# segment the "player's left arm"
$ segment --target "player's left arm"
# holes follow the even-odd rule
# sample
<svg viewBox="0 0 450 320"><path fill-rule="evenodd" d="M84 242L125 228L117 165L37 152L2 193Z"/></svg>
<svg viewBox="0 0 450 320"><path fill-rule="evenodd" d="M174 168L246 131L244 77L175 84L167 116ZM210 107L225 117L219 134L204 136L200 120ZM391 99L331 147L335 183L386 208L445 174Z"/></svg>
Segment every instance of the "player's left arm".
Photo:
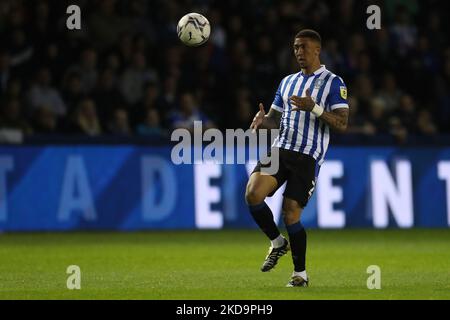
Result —
<svg viewBox="0 0 450 320"><path fill-rule="evenodd" d="M342 133L346 131L348 122L349 113L349 109L347 101L347 90L344 84L340 78L336 77L333 81L326 102L330 107L331 111L327 111L322 107L316 104L314 100L311 98L309 90L306 90L306 97L291 96L290 99L291 103L294 107L291 111L298 111L300 110L312 112L322 121L328 125L334 131Z"/></svg>
<svg viewBox="0 0 450 320"><path fill-rule="evenodd" d="M332 112L325 111L324 110L322 114L319 118L319 119L327 124L333 130L340 133L344 133L346 131L348 123L349 109L347 108L340 108L336 109L331 111Z"/></svg>

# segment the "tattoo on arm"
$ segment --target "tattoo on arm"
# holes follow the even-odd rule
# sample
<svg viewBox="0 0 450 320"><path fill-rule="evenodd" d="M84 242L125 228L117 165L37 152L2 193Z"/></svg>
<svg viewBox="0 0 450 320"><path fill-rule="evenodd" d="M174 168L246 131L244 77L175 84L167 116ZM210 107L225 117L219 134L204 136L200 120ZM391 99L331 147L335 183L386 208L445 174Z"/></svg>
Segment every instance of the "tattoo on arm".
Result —
<svg viewBox="0 0 450 320"><path fill-rule="evenodd" d="M342 133L346 131L348 122L349 109L347 108L340 108L334 110L330 112L324 111L322 115L321 115L319 119L329 125L330 128L335 131L338 132Z"/></svg>
<svg viewBox="0 0 450 320"><path fill-rule="evenodd" d="M267 115L265 116L263 124L264 128L269 129L275 129L279 128L281 119L282 113L272 108L271 107Z"/></svg>

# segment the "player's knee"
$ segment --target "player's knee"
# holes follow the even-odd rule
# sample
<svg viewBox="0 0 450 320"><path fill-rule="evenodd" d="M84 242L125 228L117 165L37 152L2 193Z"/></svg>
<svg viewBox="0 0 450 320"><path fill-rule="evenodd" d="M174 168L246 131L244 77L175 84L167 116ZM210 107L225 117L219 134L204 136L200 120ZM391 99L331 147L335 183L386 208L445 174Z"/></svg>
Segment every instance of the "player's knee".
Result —
<svg viewBox="0 0 450 320"><path fill-rule="evenodd" d="M261 203L264 199L264 198L258 190L251 186L248 186L246 190L245 197L246 203L249 205L255 205Z"/></svg>
<svg viewBox="0 0 450 320"><path fill-rule="evenodd" d="M290 211L282 210L282 214L283 220L286 225L290 225L297 222L299 219L299 215L294 212Z"/></svg>
<svg viewBox="0 0 450 320"><path fill-rule="evenodd" d="M301 208L297 205L288 204L284 203L282 207L282 216L284 221L286 225L290 225L295 223L299 221L300 220L301 212Z"/></svg>

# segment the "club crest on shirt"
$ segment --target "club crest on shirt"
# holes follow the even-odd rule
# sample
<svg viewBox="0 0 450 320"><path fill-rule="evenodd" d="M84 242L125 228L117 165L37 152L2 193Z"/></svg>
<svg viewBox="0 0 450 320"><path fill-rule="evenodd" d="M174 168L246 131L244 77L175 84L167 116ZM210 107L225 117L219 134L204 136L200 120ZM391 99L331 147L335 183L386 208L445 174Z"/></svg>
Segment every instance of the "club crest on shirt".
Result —
<svg viewBox="0 0 450 320"><path fill-rule="evenodd" d="M347 99L347 90L345 86L340 86L340 94L343 99Z"/></svg>
<svg viewBox="0 0 450 320"><path fill-rule="evenodd" d="M324 83L325 81L322 79L317 79L314 85L315 90L316 89L320 89Z"/></svg>

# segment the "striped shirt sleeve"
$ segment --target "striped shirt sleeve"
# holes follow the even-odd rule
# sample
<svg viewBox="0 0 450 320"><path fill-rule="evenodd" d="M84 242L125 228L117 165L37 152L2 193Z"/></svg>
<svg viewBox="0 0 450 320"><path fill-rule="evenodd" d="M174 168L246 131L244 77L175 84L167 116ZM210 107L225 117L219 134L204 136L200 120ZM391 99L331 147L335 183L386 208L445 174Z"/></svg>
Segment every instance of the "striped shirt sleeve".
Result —
<svg viewBox="0 0 450 320"><path fill-rule="evenodd" d="M347 88L345 84L341 78L337 76L333 79L333 80L331 85L329 94L328 94L326 102L326 105L329 106L330 110L334 110L340 108L348 108L347 95Z"/></svg>
<svg viewBox="0 0 450 320"><path fill-rule="evenodd" d="M279 86L275 94L275 96L271 106L271 108L275 109L276 111L283 112L283 101L281 93L281 85L283 81L282 81Z"/></svg>

